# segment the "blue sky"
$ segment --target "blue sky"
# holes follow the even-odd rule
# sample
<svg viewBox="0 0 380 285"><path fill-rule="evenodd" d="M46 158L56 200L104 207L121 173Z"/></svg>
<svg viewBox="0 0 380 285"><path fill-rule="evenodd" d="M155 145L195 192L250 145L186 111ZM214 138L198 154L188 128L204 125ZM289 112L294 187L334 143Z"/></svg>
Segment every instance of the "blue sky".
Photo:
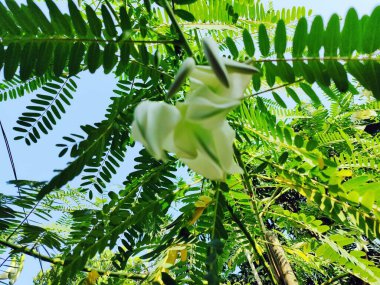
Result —
<svg viewBox="0 0 380 285"><path fill-rule="evenodd" d="M81 79L77 81L78 89L74 96L71 107L67 109L67 113L48 136L44 135L39 142L28 147L21 141L13 141L13 137L17 135L13 128L18 117L23 112L33 96L29 94L21 98L0 103L0 117L10 142L19 179L42 180L49 180L53 175L53 170L63 168L67 162L65 159L58 159L58 150L54 145L63 141L61 137L67 134L80 132L79 126L87 123L90 124L102 120L104 116L104 111L107 106L116 82L112 75L104 75L101 70L93 75L86 73L80 75ZM355 7L360 15L367 14L371 12L375 6L380 4L380 1L370 0L359 1L355 0L318 0L283 0L274 2L274 8L288 8L294 5L301 5L312 9L314 15L321 14L326 20L334 13L344 16L349 7ZM3 140L0 137L0 193L13 193L17 190L8 186L5 182L14 178L12 172ZM27 285L32 284L32 279L39 270L38 262L32 258L27 258L24 270L15 285ZM119 184L133 166L132 158L136 151L131 151L126 163L121 168L114 182Z"/></svg>

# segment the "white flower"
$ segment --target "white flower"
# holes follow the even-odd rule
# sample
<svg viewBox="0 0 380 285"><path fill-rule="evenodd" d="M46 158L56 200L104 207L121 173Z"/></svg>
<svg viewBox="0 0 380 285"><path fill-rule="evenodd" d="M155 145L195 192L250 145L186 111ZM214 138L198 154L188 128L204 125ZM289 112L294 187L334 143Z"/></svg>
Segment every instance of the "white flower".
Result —
<svg viewBox="0 0 380 285"><path fill-rule="evenodd" d="M180 114L176 107L162 102L143 101L137 106L134 112L134 120L132 124L132 135L134 139L140 141L152 155L152 156L158 160L162 160L166 158L166 155L163 149L167 149L167 145L171 143L174 129L180 119Z"/></svg>
<svg viewBox="0 0 380 285"><path fill-rule="evenodd" d="M223 58L219 58L216 44L206 39L204 43L205 50L210 66L195 66L193 59L187 59L179 71L173 84L168 93L169 97L177 92L187 76L190 76L190 91L184 102L173 106L163 102L156 102L146 101L139 104L134 113L135 119L132 125L132 136L143 144L156 159L165 159L166 155L165 151L173 153L193 170L207 178L214 180L224 180L228 174L241 173L241 169L234 160L233 151L233 142L235 138L235 132L229 125L226 119L227 114L239 104L250 81L252 73L258 71L253 67Z"/></svg>
<svg viewBox="0 0 380 285"><path fill-rule="evenodd" d="M181 160L196 172L212 180L225 180L227 174L237 173L241 173L241 170L234 160L233 153L233 142L235 138L235 132L224 119L220 124L212 128L206 128L200 124L189 121L184 117L178 124L174 131L174 151ZM185 113L188 106L183 104L178 106L182 114Z"/></svg>

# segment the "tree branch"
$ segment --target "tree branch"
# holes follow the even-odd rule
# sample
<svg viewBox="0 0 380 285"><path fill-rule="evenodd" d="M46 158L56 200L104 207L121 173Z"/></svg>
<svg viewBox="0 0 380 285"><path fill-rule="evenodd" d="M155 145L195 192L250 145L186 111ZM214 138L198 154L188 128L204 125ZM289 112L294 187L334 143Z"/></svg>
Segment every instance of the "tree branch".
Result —
<svg viewBox="0 0 380 285"><path fill-rule="evenodd" d="M244 99L260 95L275 90L292 85L296 83L302 82L304 79L302 78L290 83L288 83L281 85L268 89L252 94L243 98Z"/></svg>
<svg viewBox="0 0 380 285"><path fill-rule="evenodd" d="M161 3L163 4L164 8L168 15L173 25L178 32L180 41L181 41L184 46L184 48L189 57L193 57L193 53L188 43L182 30L179 25L179 24L176 19L174 13L172 9L166 0L162 0Z"/></svg>
<svg viewBox="0 0 380 285"><path fill-rule="evenodd" d="M289 62L308 61L380 61L380 57L355 57L357 58L349 57L343 57L335 56L337 57L328 56L326 57L310 57L290 58L277 58L257 59L250 59L245 62L248 64L266 62Z"/></svg>
<svg viewBox="0 0 380 285"><path fill-rule="evenodd" d="M39 259L46 262L57 265L64 266L66 265L63 259L57 258L51 258L25 246L14 244L8 241L2 240L0 238L0 244L10 248L17 252L21 252L25 254ZM124 272L120 272L104 271L93 268L84 267L81 271L86 272L97 271L101 275L105 275L113 277L129 279L138 280L144 280L146 277L146 275L138 274L132 274Z"/></svg>

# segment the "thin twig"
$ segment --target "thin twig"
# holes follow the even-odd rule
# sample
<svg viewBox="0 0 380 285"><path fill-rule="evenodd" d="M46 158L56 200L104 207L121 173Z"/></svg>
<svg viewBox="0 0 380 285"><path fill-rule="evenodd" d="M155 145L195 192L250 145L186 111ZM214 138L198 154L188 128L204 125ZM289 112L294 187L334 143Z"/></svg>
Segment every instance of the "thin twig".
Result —
<svg viewBox="0 0 380 285"><path fill-rule="evenodd" d="M30 256L35 257L43 261L48 262L52 264L63 266L66 265L64 261L64 260L57 258L51 258L40 253L35 250L22 246L14 244L8 241L0 239L0 244L10 248L18 252L21 252ZM138 280L144 280L146 277L146 275L135 274L131 274L123 272L116 272L104 271L93 268L85 267L80 271L86 272L90 272L94 270L98 272L101 275L107 275L107 276L123 278Z"/></svg>
<svg viewBox="0 0 380 285"><path fill-rule="evenodd" d="M189 57L193 57L193 53L185 36L182 30L179 25L178 21L176 19L173 11L171 7L166 0L162 0L162 5L163 3L164 8L168 15L173 25L177 31L178 32L180 41L181 41L184 46L184 48Z"/></svg>
<svg viewBox="0 0 380 285"><path fill-rule="evenodd" d="M252 63L273 62L288 62L309 61L380 61L380 57L350 57L328 56L326 57L310 57L290 58L277 58L257 59L250 59L246 61L247 64Z"/></svg>
<svg viewBox="0 0 380 285"><path fill-rule="evenodd" d="M279 89L295 84L303 81L304 79L302 78L290 83L286 83L275 87L258 92L244 97L243 99L244 99L256 96Z"/></svg>

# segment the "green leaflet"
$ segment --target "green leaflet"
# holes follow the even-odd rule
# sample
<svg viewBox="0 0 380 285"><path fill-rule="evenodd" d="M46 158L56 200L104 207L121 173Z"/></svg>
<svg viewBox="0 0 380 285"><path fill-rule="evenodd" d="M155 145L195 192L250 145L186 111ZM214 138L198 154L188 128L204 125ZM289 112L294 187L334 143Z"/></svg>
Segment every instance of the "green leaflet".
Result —
<svg viewBox="0 0 380 285"><path fill-rule="evenodd" d="M297 94L292 88L288 87L286 87L286 91L289 96L298 104L301 104L301 100L299 98Z"/></svg>
<svg viewBox="0 0 380 285"><path fill-rule="evenodd" d="M38 48L37 44L33 42L30 42L25 44L22 50L20 58L20 79L23 80L28 80L31 75L35 66L37 55Z"/></svg>
<svg viewBox="0 0 380 285"><path fill-rule="evenodd" d="M130 57L130 47L128 43L124 43L119 47L120 49L120 56L119 63L117 67L116 74L119 75L123 73L126 69L128 65Z"/></svg>
<svg viewBox="0 0 380 285"><path fill-rule="evenodd" d="M51 62L53 58L54 50L54 46L52 42L43 42L39 47L39 48L36 60L35 73L37 76L41 76L46 73L50 66Z"/></svg>
<svg viewBox="0 0 380 285"><path fill-rule="evenodd" d="M243 32L243 40L245 48L245 49L247 53L250 57L253 57L255 52L255 48L253 40L250 33L247 29L244 29Z"/></svg>
<svg viewBox="0 0 380 285"><path fill-rule="evenodd" d="M70 24L66 17L62 14L55 3L51 0L46 0L46 3L48 7L49 11L50 17L52 20L52 24L57 30L59 34L71 35L72 33L71 25Z"/></svg>
<svg viewBox="0 0 380 285"><path fill-rule="evenodd" d="M16 0L6 0L7 5L12 13L13 13L14 17L22 29L28 33L34 35L38 33L38 30L36 26L32 20L29 16L24 10L19 7L15 1Z"/></svg>
<svg viewBox="0 0 380 285"><path fill-rule="evenodd" d="M358 34L359 36L361 32L360 28L358 15L355 9L351 8L347 13L345 21L341 35L341 40L339 50L340 48L340 55L345 56L351 56L353 52L354 51L358 49L358 45L360 42L358 39Z"/></svg>
<svg viewBox="0 0 380 285"><path fill-rule="evenodd" d="M131 20L128 14L125 6L121 6L120 9L119 15L120 17L120 25L123 31L127 31L132 29L132 25Z"/></svg>
<svg viewBox="0 0 380 285"><path fill-rule="evenodd" d="M258 32L259 34L259 48L261 53L264 57L268 56L270 49L270 44L268 34L266 28L264 24L260 24Z"/></svg>
<svg viewBox="0 0 380 285"><path fill-rule="evenodd" d="M81 71L81 64L84 56L85 50L85 45L81 42L76 42L72 47L69 59L69 72L70 76L71 76L75 75Z"/></svg>
<svg viewBox="0 0 380 285"><path fill-rule="evenodd" d="M308 52L308 56L314 57L313 56L317 57L319 56L319 52L322 46L323 40L324 30L323 25L323 21L321 16L316 16L313 21L307 40Z"/></svg>
<svg viewBox="0 0 380 285"><path fill-rule="evenodd" d="M55 76L59 77L62 73L66 65L67 60L70 53L70 45L65 43L58 43L55 47L54 54L54 58L53 69Z"/></svg>
<svg viewBox="0 0 380 285"><path fill-rule="evenodd" d="M87 18L92 34L97 37L101 37L102 22L101 21L97 16L95 12L92 8L92 7L86 4L86 12Z"/></svg>
<svg viewBox="0 0 380 285"><path fill-rule="evenodd" d="M117 46L115 43L111 42L112 43L107 44L105 48L104 47L103 58L103 63L104 73L107 74L111 71L116 64L117 62L116 51L117 53Z"/></svg>
<svg viewBox="0 0 380 285"><path fill-rule="evenodd" d="M322 105L321 104L321 102L318 96L315 92L310 86L310 85L304 83L300 83L300 86L302 89L309 97L316 106Z"/></svg>
<svg viewBox="0 0 380 285"><path fill-rule="evenodd" d="M77 7L72 0L68 0L68 5L72 21L75 29L77 33L81 36L85 36L87 33L87 26L80 12Z"/></svg>
<svg viewBox="0 0 380 285"><path fill-rule="evenodd" d="M20 28L17 26L13 19L9 14L7 10L3 4L1 2L0 4L0 22L2 25L2 26L6 28L10 34L17 35L19 35L21 32Z"/></svg>
<svg viewBox="0 0 380 285"><path fill-rule="evenodd" d="M287 106L285 102L283 100L278 94L279 93L273 92L272 93L272 94L276 102L283 108L287 108Z"/></svg>
<svg viewBox="0 0 380 285"><path fill-rule="evenodd" d="M378 32L374 32L373 29L377 29L380 25L380 6L379 6L375 8L367 22L364 25L363 41L362 46L364 52L367 53L371 53L375 51L380 48L380 36Z"/></svg>
<svg viewBox="0 0 380 285"><path fill-rule="evenodd" d="M325 56L336 56L337 54L337 50L339 46L340 42L340 27L339 16L335 13L330 19L327 25L326 30L324 34L324 41Z"/></svg>
<svg viewBox="0 0 380 285"><path fill-rule="evenodd" d="M279 20L281 21L278 21L275 33L274 44L275 48L275 52L276 52L278 57L281 58L282 58L284 53L285 53L287 40L286 29L285 24L283 20Z"/></svg>
<svg viewBox="0 0 380 285"><path fill-rule="evenodd" d="M21 53L21 48L20 44L16 43L11 43L6 50L4 54L4 78L7 80L11 80L15 74L18 67L19 62Z"/></svg>
<svg viewBox="0 0 380 285"><path fill-rule="evenodd" d="M233 58L233 59L237 59L239 55L239 52L233 39L229 37L227 37L225 41L226 44L229 50L230 51Z"/></svg>
<svg viewBox="0 0 380 285"><path fill-rule="evenodd" d="M4 58L4 47L2 43L0 43L0 72L3 66Z"/></svg>
<svg viewBox="0 0 380 285"><path fill-rule="evenodd" d="M112 37L116 37L117 35L116 27L113 19L106 5L104 4L102 4L101 9L101 11L103 19L103 23L108 36Z"/></svg>
<svg viewBox="0 0 380 285"><path fill-rule="evenodd" d="M326 64L327 70L330 76L333 80L335 84L340 92L345 92L348 90L349 84L346 71L342 64L337 61L327 61Z"/></svg>
<svg viewBox="0 0 380 285"><path fill-rule="evenodd" d="M95 43L91 43L88 49L86 57L87 60L86 60L88 68L91 73L93 73L100 67L102 60L102 54L98 43L94 42Z"/></svg>
<svg viewBox="0 0 380 285"><path fill-rule="evenodd" d="M296 28L294 35L293 42L292 55L294 58L301 57L306 46L307 40L307 22L306 18L302 17L299 21Z"/></svg>
<svg viewBox="0 0 380 285"><path fill-rule="evenodd" d="M45 15L40 9L34 2L33 0L27 0L28 8L28 9L32 15L33 18L36 22L43 33L50 34L50 35L54 34L54 30L52 25L49 21Z"/></svg>
<svg viewBox="0 0 380 285"><path fill-rule="evenodd" d="M188 22L194 22L196 20L194 16L194 15L187 11L182 9L175 9L173 13L182 19Z"/></svg>

